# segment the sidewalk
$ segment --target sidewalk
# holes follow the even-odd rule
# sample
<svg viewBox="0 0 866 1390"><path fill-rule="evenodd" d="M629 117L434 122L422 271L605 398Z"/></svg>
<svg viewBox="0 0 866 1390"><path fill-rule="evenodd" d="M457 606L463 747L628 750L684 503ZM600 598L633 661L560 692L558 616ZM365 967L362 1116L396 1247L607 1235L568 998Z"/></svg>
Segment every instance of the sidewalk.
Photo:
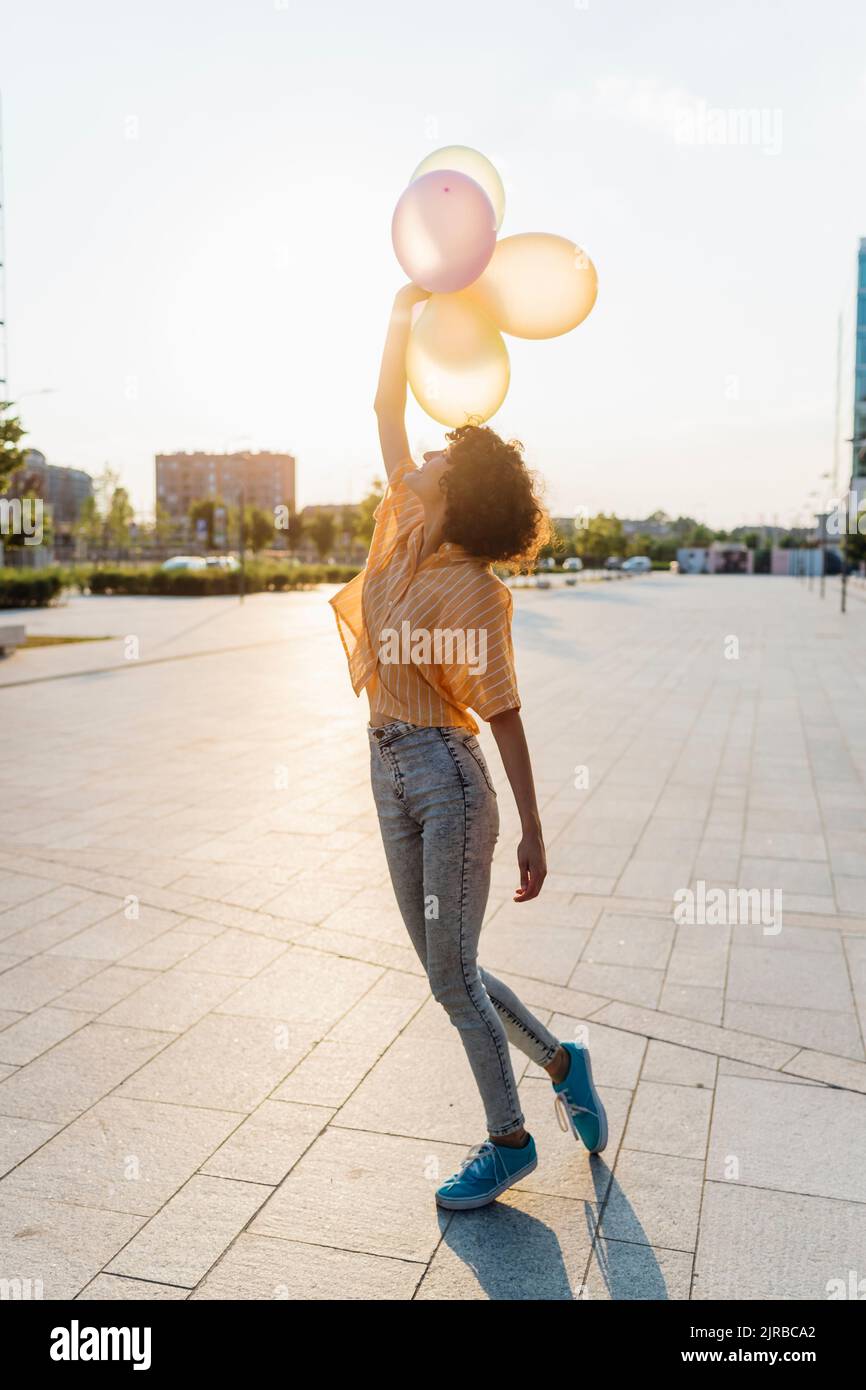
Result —
<svg viewBox="0 0 866 1390"><path fill-rule="evenodd" d="M430 994L393 903L368 782L365 709L352 695L326 592L203 600L75 599L67 608L25 615L31 632L111 635L114 641L31 650L0 663L0 720L6 788L0 821L0 1275L52 1298L700 1299L826 1298L833 1282L866 1277L866 1051L866 602L853 598L842 620L835 584L824 601L795 579L650 575L630 583L515 592L515 648L552 872L537 903L514 906L516 817L489 729L481 735L499 791L502 827L480 957L563 1037L586 1037L612 1126L607 1150L594 1160L558 1129L545 1073L512 1054L540 1164L528 1180L480 1213L438 1213L432 1191L484 1134L483 1114L458 1037ZM782 890L784 926L674 924L671 896L697 884ZM128 636L139 637L139 658L123 655Z"/></svg>

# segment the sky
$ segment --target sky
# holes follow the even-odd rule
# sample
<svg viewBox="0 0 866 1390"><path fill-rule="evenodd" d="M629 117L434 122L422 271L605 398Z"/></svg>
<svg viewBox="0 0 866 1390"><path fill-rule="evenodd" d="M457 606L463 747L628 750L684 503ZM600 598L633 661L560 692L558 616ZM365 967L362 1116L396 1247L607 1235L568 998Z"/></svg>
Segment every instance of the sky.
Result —
<svg viewBox="0 0 866 1390"><path fill-rule="evenodd" d="M55 463L118 471L141 512L153 509L153 454L184 449L284 449L297 455L299 503L358 501L380 471L372 401L391 300L404 278L389 241L392 210L419 160L437 147L457 142L482 150L501 171L508 201L500 235L542 230L568 236L590 252L599 273L599 300L585 324L555 341L508 340L512 385L491 426L522 441L554 515L603 510L638 518L659 507L718 525L799 520L833 494L838 315L843 325L840 436L850 436L856 251L866 231L866 7L857 0L728 0L719 6L676 0L441 0L434 6L406 0L150 0L146 6L123 0L0 0L9 380L33 445ZM407 420L413 452L441 446L444 431L411 400Z"/></svg>

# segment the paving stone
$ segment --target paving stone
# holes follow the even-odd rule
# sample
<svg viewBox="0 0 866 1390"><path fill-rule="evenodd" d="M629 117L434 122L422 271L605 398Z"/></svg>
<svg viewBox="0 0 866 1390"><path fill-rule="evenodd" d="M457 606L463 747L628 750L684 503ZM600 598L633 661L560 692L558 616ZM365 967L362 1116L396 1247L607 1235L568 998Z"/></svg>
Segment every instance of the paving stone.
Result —
<svg viewBox="0 0 866 1390"><path fill-rule="evenodd" d="M824 954L817 969L813 951L797 949L787 943L748 947L736 945L731 947L726 997L731 1001L833 1011L853 1010L850 982L843 958L830 953Z"/></svg>
<svg viewBox="0 0 866 1390"><path fill-rule="evenodd" d="M189 1290L186 1288L105 1274L100 1274L77 1295L77 1301L181 1301L189 1298Z"/></svg>
<svg viewBox="0 0 866 1390"><path fill-rule="evenodd" d="M336 1123L345 1126L406 1136L423 1136L433 1140L472 1145L486 1132L484 1111L470 1066L457 1032L440 1006L431 999L409 1026L404 1029L341 1108ZM511 1046L512 1063L518 1083L527 1059ZM291 1087L278 1093L283 1097L291 1091Z"/></svg>
<svg viewBox="0 0 866 1390"><path fill-rule="evenodd" d="M343 1105L389 1046L398 1036L428 996L427 981L389 972L341 1019L301 1062L274 1093L276 1099L336 1107Z"/></svg>
<svg viewBox="0 0 866 1390"><path fill-rule="evenodd" d="M83 1026L89 1017L82 1013L46 1005L0 1032L0 1061L17 1067L25 1065Z"/></svg>
<svg viewBox="0 0 866 1390"><path fill-rule="evenodd" d="M109 1028L97 1023L88 1024L0 1084L0 1115L68 1123L145 1064L164 1047L170 1034L138 1029Z"/></svg>
<svg viewBox="0 0 866 1390"><path fill-rule="evenodd" d="M472 1147L331 1127L314 1143L250 1224L250 1234L387 1256L410 1261L428 1261L441 1237L441 1218L435 1202L435 1189L458 1167ZM388 1183L382 1184L382 1172L388 1172Z"/></svg>
<svg viewBox="0 0 866 1390"><path fill-rule="evenodd" d="M291 1019L293 1023L323 1035L381 976L380 968L296 947L287 951L250 981L242 985L219 1005L216 1012L237 1017L244 1016L260 1019Z"/></svg>
<svg viewBox="0 0 866 1390"><path fill-rule="evenodd" d="M469 1213L454 1213L416 1294L416 1300L505 1301L521 1300L570 1301L579 1296L592 1243L583 1203L527 1192L518 1183L494 1203L465 1218Z"/></svg>
<svg viewBox="0 0 866 1390"><path fill-rule="evenodd" d="M51 1002L98 971L99 965L91 961L64 960L50 956L43 956L12 966L0 975L0 1007L27 1012L34 1011Z"/></svg>
<svg viewBox="0 0 866 1390"><path fill-rule="evenodd" d="M799 1043L842 1056L862 1060L864 1055L859 1026L855 1012L834 1012L803 1008L785 1008L768 1004L744 1004L732 1000L725 1007L724 1024L728 1027L793 1043Z"/></svg>
<svg viewBox="0 0 866 1390"><path fill-rule="evenodd" d="M707 1164L708 1179L726 1180L731 1159L737 1160L736 1181L749 1186L861 1201L866 1200L866 1174L862 1162L863 1143L866 1138L866 1100L856 1093L825 1087L802 1087L742 1077L722 1076L718 1080Z"/></svg>
<svg viewBox="0 0 866 1390"><path fill-rule="evenodd" d="M247 1182L276 1186L328 1123L335 1111L320 1105L304 1105L267 1099L245 1120L233 1132L201 1167L203 1174Z"/></svg>
<svg viewBox="0 0 866 1390"><path fill-rule="evenodd" d="M783 1069L798 1077L809 1077L827 1084L866 1093L866 1064L806 1049L798 1053Z"/></svg>
<svg viewBox="0 0 866 1390"><path fill-rule="evenodd" d="M187 1108L108 1096L51 1139L4 1180L6 1191L87 1206L148 1216L154 1213L204 1162L239 1123L236 1114L198 1108Z"/></svg>
<svg viewBox="0 0 866 1390"><path fill-rule="evenodd" d="M708 1025L688 1019L617 1003L611 1003L600 1010L593 1020L613 1027L642 1034L647 1037L673 1042L734 1059L771 1067L781 1067L792 1055L791 1045Z"/></svg>
<svg viewBox="0 0 866 1390"><path fill-rule="evenodd" d="M97 962L119 961L171 927L179 925L183 918L179 914L142 903L139 918L128 920L122 911L102 920L97 924L66 939L52 948L52 953L58 957Z"/></svg>
<svg viewBox="0 0 866 1390"><path fill-rule="evenodd" d="M331 1301L410 1300L426 1266L406 1260L386 1258L369 1254L242 1233L210 1271L190 1298L196 1300L252 1300Z"/></svg>
<svg viewBox="0 0 866 1390"><path fill-rule="evenodd" d="M238 988L239 979L231 976L174 968L156 976L101 1015L102 1021L114 1025L156 1029L181 1034L223 1001Z"/></svg>
<svg viewBox="0 0 866 1390"><path fill-rule="evenodd" d="M271 1188L261 1185L196 1175L133 1237L107 1267L106 1272L192 1288L199 1282L270 1194Z"/></svg>
<svg viewBox="0 0 866 1390"><path fill-rule="evenodd" d="M862 1268L862 1253L866 1245L866 1206L860 1203L763 1190L737 1183L707 1182L704 1195L692 1298L700 1300L826 1300L835 1287L833 1281L848 1283L849 1271Z"/></svg>
<svg viewBox="0 0 866 1390"><path fill-rule="evenodd" d="M664 970L667 966L674 935L673 923L655 918L645 918L613 913L603 913L598 924L594 929L581 959L582 963L626 965Z"/></svg>
<svg viewBox="0 0 866 1390"><path fill-rule="evenodd" d="M58 1129L58 1124L34 1119L21 1119L4 1117L0 1130L0 1176L7 1173L54 1135Z"/></svg>
<svg viewBox="0 0 866 1390"><path fill-rule="evenodd" d="M744 888L780 889L786 897L790 894L803 894L818 897L832 898L833 894L831 878L826 864L797 859L757 857L744 856L741 863L739 884Z"/></svg>
<svg viewBox="0 0 866 1390"><path fill-rule="evenodd" d="M716 1069L715 1058L706 1053L651 1039L648 1045L641 1075L643 1080L683 1085L712 1089L715 1083Z"/></svg>
<svg viewBox="0 0 866 1390"><path fill-rule="evenodd" d="M211 1014L180 1036L126 1082L119 1093L127 1097L248 1113L257 1106L304 1056L319 1034L310 1023L279 1022L266 1018L249 1018ZM0 1114L3 1106L3 1091L0 1085Z"/></svg>
<svg viewBox="0 0 866 1390"><path fill-rule="evenodd" d="M594 1246L590 1265L585 1279L584 1296L587 1300L649 1301L687 1300L689 1296L693 1259L691 1254L622 1241L599 1239Z"/></svg>
<svg viewBox="0 0 866 1390"><path fill-rule="evenodd" d="M625 1147L650 1153L670 1155L676 1157L704 1159L713 1093L696 1088L641 1080L636 1090L624 1140Z"/></svg>
<svg viewBox="0 0 866 1390"><path fill-rule="evenodd" d="M670 1158L661 1164L657 1155L623 1149L617 1155L615 1172L601 1220L601 1235L606 1238L682 1251L693 1251L696 1245L702 1192L704 1168L702 1159Z"/></svg>
<svg viewBox="0 0 866 1390"><path fill-rule="evenodd" d="M653 1007L658 1003L663 985L664 978L663 971L630 966L598 964L581 960L567 980L569 987L629 1003L634 1003Z"/></svg>
<svg viewBox="0 0 866 1390"><path fill-rule="evenodd" d="M125 1213L101 1211L39 1198L18 1197L13 1201L0 1203L0 1268L5 1279L24 1281L25 1297L52 1300L73 1299L135 1233L142 1223L142 1218Z"/></svg>

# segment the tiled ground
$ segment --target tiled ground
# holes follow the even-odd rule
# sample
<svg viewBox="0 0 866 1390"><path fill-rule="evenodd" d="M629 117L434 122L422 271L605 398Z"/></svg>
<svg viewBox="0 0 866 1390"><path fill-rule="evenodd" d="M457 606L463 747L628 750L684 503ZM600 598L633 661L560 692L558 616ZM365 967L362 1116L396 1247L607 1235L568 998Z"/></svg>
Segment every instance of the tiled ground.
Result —
<svg viewBox="0 0 866 1390"><path fill-rule="evenodd" d="M513 905L515 816L488 730L482 734L500 790L502 829L481 961L504 975L559 1034L588 1039L612 1124L608 1150L592 1161L556 1125L547 1077L515 1053L524 1106L541 1155L537 1172L488 1210L443 1216L432 1190L483 1134L483 1116L457 1036L430 996L393 904L368 785L365 711L351 694L325 593L224 600L83 599L26 617L33 631L111 634L112 642L22 652L0 664L4 786L0 817L0 1279L40 1281L44 1298L826 1298L828 1281L866 1272L866 1053L866 601L854 594L847 619L797 580L651 576L634 582L516 593L516 644L526 720L537 771L552 873L538 903ZM783 927L675 924L671 894L696 883L783 891Z"/></svg>

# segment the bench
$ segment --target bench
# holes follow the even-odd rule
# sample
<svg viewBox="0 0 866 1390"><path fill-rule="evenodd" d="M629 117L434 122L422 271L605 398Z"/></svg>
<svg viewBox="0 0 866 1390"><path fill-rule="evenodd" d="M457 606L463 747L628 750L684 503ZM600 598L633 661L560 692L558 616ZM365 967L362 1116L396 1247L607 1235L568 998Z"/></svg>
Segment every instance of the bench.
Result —
<svg viewBox="0 0 866 1390"><path fill-rule="evenodd" d="M23 644L26 638L26 627L22 624L0 624L0 655Z"/></svg>

